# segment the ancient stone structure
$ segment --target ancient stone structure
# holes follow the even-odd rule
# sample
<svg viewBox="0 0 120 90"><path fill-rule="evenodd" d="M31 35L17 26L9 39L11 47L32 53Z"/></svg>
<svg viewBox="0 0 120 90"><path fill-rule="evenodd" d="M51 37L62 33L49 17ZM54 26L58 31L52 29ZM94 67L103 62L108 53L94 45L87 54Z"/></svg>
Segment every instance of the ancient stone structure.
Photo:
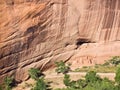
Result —
<svg viewBox="0 0 120 90"><path fill-rule="evenodd" d="M120 55L120 16L120 0L0 0L0 76L1 82L5 76L9 75L13 75L16 79L18 81L24 80L28 78L28 74L27 72L30 67L35 67L40 68L43 70L48 69L53 66L55 61L59 61L62 60L67 61L72 63L73 68L79 67L83 65L92 65L102 63L107 60L112 56L116 56Z"/></svg>

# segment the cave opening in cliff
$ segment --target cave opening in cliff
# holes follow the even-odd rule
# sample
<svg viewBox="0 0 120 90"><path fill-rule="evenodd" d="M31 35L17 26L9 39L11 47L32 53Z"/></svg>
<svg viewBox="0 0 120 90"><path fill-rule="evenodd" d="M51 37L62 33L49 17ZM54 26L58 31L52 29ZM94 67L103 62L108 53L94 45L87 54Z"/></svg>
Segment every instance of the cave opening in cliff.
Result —
<svg viewBox="0 0 120 90"><path fill-rule="evenodd" d="M77 39L76 44L78 47L86 43L91 43L91 41L87 39Z"/></svg>

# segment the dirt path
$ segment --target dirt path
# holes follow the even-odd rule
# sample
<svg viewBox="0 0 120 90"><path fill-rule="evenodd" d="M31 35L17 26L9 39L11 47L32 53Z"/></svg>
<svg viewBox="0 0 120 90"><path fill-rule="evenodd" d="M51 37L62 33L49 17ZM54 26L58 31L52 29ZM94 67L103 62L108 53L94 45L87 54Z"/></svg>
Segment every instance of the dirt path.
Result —
<svg viewBox="0 0 120 90"><path fill-rule="evenodd" d="M96 74L103 78L106 77L110 79L110 80L114 80L115 74L116 73L98 73ZM76 78L83 77L86 75L86 72L69 72L71 73L67 73L72 77L75 76ZM58 78L63 77L63 74L59 74L53 73L48 75L47 74L46 79L49 78Z"/></svg>
<svg viewBox="0 0 120 90"><path fill-rule="evenodd" d="M51 82L51 84L50 84L52 88L61 88L65 87L63 83L64 74L63 76L63 74L51 73L50 74L46 73L44 74L46 75L45 78L47 82ZM30 79L27 81L23 82L20 84L15 88L12 90L31 90L31 87L30 89L29 84L33 84L36 82L34 80ZM81 78L85 78L84 77L86 74L86 72L72 72L68 73L71 77L72 80L77 80ZM115 74L116 73L97 73L100 77L104 78L105 77L109 78L110 80L114 80Z"/></svg>
<svg viewBox="0 0 120 90"><path fill-rule="evenodd" d="M63 74L59 74L54 73L50 74L45 77L47 81L51 81L50 82L52 81L51 86L54 88L58 88L58 87L62 88L66 86L63 85L63 81L64 75ZM71 73L67 73L69 74L71 79L73 80L77 80L83 78L84 78L84 77L86 74L86 72L69 72ZM102 78L106 77L110 79L110 80L114 80L115 74L116 73L97 73L97 75L98 75Z"/></svg>

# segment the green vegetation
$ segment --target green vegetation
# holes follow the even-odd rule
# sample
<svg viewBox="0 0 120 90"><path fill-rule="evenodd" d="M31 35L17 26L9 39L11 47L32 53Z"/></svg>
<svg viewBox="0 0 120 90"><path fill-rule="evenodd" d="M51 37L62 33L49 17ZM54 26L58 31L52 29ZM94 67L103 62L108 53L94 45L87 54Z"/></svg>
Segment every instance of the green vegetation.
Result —
<svg viewBox="0 0 120 90"><path fill-rule="evenodd" d="M82 69L87 70L87 73L84 79L80 79L75 81L70 79L70 75L66 74L64 74L64 78L63 82L66 87L66 88L59 89L61 88L55 89L56 90L120 90L120 72L119 59L120 61L119 57L113 57L113 58L104 64L102 65L95 65L95 66L91 68L92 67L83 67ZM101 69L102 70L106 69L106 67L107 69L108 67L107 72L111 69L115 72L116 68L117 68L115 79L115 81L114 82L110 80L107 78L99 78L101 77L97 75L96 72L97 71ZM80 71L81 69L79 68L78 68L74 71ZM117 66L119 67L115 67L116 66ZM89 69L91 70L88 70Z"/></svg>
<svg viewBox="0 0 120 90"><path fill-rule="evenodd" d="M70 86L71 82L70 76L67 74L64 75L64 80L63 81L65 85L66 86Z"/></svg>
<svg viewBox="0 0 120 90"><path fill-rule="evenodd" d="M67 65L62 61L58 62L55 62L55 63L57 67L55 71L58 73L63 73L64 74L69 72L70 70L70 64L67 64Z"/></svg>
<svg viewBox="0 0 120 90"><path fill-rule="evenodd" d="M94 66L90 66L83 68L85 67L75 69L73 72L82 72L95 71L101 73L112 73L110 72L114 73L116 71L117 67L113 66L108 66L110 65L106 66L100 65L96 65Z"/></svg>
<svg viewBox="0 0 120 90"><path fill-rule="evenodd" d="M78 68L75 70L73 71L77 72L82 71L87 72L87 73L84 78L81 78L77 80L72 80L68 72L71 70L69 64L66 64L62 61L54 63L57 65L55 66L57 66L55 71L58 73L62 73L64 75L63 84L66 86L63 88L57 88L54 90L120 90L120 64L119 66L120 62L120 57L116 56L117 57L114 57L108 61L106 62L102 65L97 65L89 67L85 66L82 68ZM53 89L49 88L50 84L46 82L45 78L46 77L41 75L43 75L41 71L39 69L35 68L32 68L28 71L30 76L34 81L35 79L35 84L30 86L31 90L51 90ZM12 90L13 82L13 78L9 77L6 77L4 81L4 88L0 86L0 90ZM96 72L115 72L116 76L115 75L115 79L116 80L112 81L107 78L102 78L98 75L97 74ZM29 86L28 84L27 86Z"/></svg>
<svg viewBox="0 0 120 90"><path fill-rule="evenodd" d="M118 85L120 85L120 66L119 66L116 72L115 80Z"/></svg>
<svg viewBox="0 0 120 90"><path fill-rule="evenodd" d="M86 82L90 82L93 83L97 81L100 81L101 79L96 73L95 71L89 71L86 75L85 77L86 81Z"/></svg>
<svg viewBox="0 0 120 90"><path fill-rule="evenodd" d="M118 56L114 57L110 60L106 62L102 65L97 65L89 67L85 66L82 68L78 68L74 71L82 71L87 72L86 77L85 75L84 79L72 80L71 79L69 74L67 74L70 70L70 69L69 65L66 65L63 61L57 62L56 63L57 68L56 69L55 71L58 73L62 73L64 75L64 79L63 82L66 87L67 88L58 88L54 90L120 90L120 67L119 65L120 61L120 57L116 57ZM32 77L35 81L36 79L36 83L33 89L31 90L48 90L47 85L47 84L44 79L44 77L40 78L41 77L36 77L38 76L37 73L38 71L33 69L29 71L33 73L32 74L31 79ZM114 72L116 71L115 81L112 81L107 78L102 78L99 76L98 76L96 72ZM51 90L50 88L49 90Z"/></svg>
<svg viewBox="0 0 120 90"><path fill-rule="evenodd" d="M94 71L104 73L112 73L110 72L115 73L116 70L118 65L120 64L120 56L116 56L114 57L113 57L109 60L107 61L103 64L97 64L94 66L83 66L82 68L78 68L73 71L75 72L83 72Z"/></svg>
<svg viewBox="0 0 120 90"><path fill-rule="evenodd" d="M67 88L68 89L74 90L74 89L78 90L76 89L82 89L85 85L86 87L86 82L84 80L80 79L76 81L70 79L70 75L66 74L64 76L64 81L63 79L64 84ZM62 90L62 89L61 88L61 90Z"/></svg>
<svg viewBox="0 0 120 90"><path fill-rule="evenodd" d="M95 71L91 71L87 73L85 77L85 79L80 79L76 81L71 80L69 75L67 75L67 78L65 74L64 81L64 82L68 82L64 84L67 86L66 87L66 88L59 89L61 88L55 90L120 90L120 89L117 84L116 86L115 83L115 82L108 80L110 79L105 78L103 79L98 76Z"/></svg>
<svg viewBox="0 0 120 90"><path fill-rule="evenodd" d="M12 90L12 89L15 85L15 81L13 77L10 77L8 76L4 78L4 82L0 85L0 90Z"/></svg>
<svg viewBox="0 0 120 90"><path fill-rule="evenodd" d="M113 58L108 61L109 65L111 64L112 65L116 66L120 64L120 56L114 56Z"/></svg>
<svg viewBox="0 0 120 90"><path fill-rule="evenodd" d="M7 77L4 79L5 89L8 90L12 90L13 82L13 78L9 77Z"/></svg>
<svg viewBox="0 0 120 90"><path fill-rule="evenodd" d="M35 85L34 88L30 89L33 90L47 90L48 89L47 86L46 81L45 83L44 77L42 77L37 80Z"/></svg>
<svg viewBox="0 0 120 90"><path fill-rule="evenodd" d="M30 77L36 81L36 82L32 89L30 90L48 90L49 89L48 86L49 86L45 81L44 76L41 75L43 75L39 69L35 68L31 68L29 71L29 73Z"/></svg>
<svg viewBox="0 0 120 90"><path fill-rule="evenodd" d="M40 75L42 74L39 69L35 68L31 68L29 71L29 74L32 79L37 80L38 80Z"/></svg>
<svg viewBox="0 0 120 90"><path fill-rule="evenodd" d="M0 90L2 90L2 86L0 86Z"/></svg>

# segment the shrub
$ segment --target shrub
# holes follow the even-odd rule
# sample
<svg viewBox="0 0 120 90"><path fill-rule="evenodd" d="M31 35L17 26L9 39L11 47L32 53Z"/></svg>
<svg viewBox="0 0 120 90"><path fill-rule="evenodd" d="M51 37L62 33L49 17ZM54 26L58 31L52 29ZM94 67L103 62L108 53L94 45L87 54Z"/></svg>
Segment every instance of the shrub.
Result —
<svg viewBox="0 0 120 90"><path fill-rule="evenodd" d="M31 68L29 71L29 74L32 79L37 80L39 79L39 77L41 74L40 70L35 68Z"/></svg>
<svg viewBox="0 0 120 90"><path fill-rule="evenodd" d="M111 62L107 61L101 66L107 66L111 64L109 63Z"/></svg>
<svg viewBox="0 0 120 90"><path fill-rule="evenodd" d="M85 77L85 79L81 79L74 81L70 79L70 75L66 74L65 73L64 79L64 83L67 87L68 88L56 89L54 90L120 90L120 85L116 85L115 82L112 81L107 78L101 79L98 75L97 77L96 72L92 71L91 71L87 73Z"/></svg>
<svg viewBox="0 0 120 90"><path fill-rule="evenodd" d="M13 87L12 83L13 85L13 78L9 77L6 77L4 80L6 90L12 90L12 85Z"/></svg>
<svg viewBox="0 0 120 90"><path fill-rule="evenodd" d="M95 83L94 84L92 87L95 89L93 90L115 90L114 87L115 87L113 82L108 79L109 78L105 78L100 81L98 81ZM99 87L99 88L98 89L98 87Z"/></svg>
<svg viewBox="0 0 120 90"><path fill-rule="evenodd" d="M87 86L87 84L85 80L81 79L77 80L77 82L79 86L79 88L83 88Z"/></svg>
<svg viewBox="0 0 120 90"><path fill-rule="evenodd" d="M66 64L62 61L58 62L55 62L55 63L57 67L55 71L58 73L62 73L65 74L69 72L70 70L70 66L69 68L70 64L66 65L64 65Z"/></svg>
<svg viewBox="0 0 120 90"><path fill-rule="evenodd" d="M66 74L64 76L64 80L63 81L65 85L65 86L69 87L71 82L70 75Z"/></svg>
<svg viewBox="0 0 120 90"><path fill-rule="evenodd" d="M38 79L36 83L34 88L31 90L47 90L47 85L45 81L44 82L44 77L42 77Z"/></svg>
<svg viewBox="0 0 120 90"><path fill-rule="evenodd" d="M72 90L74 89L77 90L75 89L80 89L86 86L86 84L85 80L80 79L76 81L70 79L70 75L66 74L64 76L64 80L63 81L65 85L66 86L68 86L66 87Z"/></svg>
<svg viewBox="0 0 120 90"><path fill-rule="evenodd" d="M110 63L116 66L120 64L120 56L114 56L113 58L109 60L109 64Z"/></svg>
<svg viewBox="0 0 120 90"><path fill-rule="evenodd" d="M71 81L70 86L70 88L77 90L75 89L81 89L85 87L86 87L87 84L85 80L80 79L76 81L72 80L74 81Z"/></svg>
<svg viewBox="0 0 120 90"><path fill-rule="evenodd" d="M0 90L2 90L2 86L0 86Z"/></svg>
<svg viewBox="0 0 120 90"><path fill-rule="evenodd" d="M83 66L83 68L89 68L87 66Z"/></svg>
<svg viewBox="0 0 120 90"><path fill-rule="evenodd" d="M80 68L76 68L73 72L80 72Z"/></svg>
<svg viewBox="0 0 120 90"><path fill-rule="evenodd" d="M117 69L115 79L115 81L118 82L116 83L120 85L120 65Z"/></svg>
<svg viewBox="0 0 120 90"><path fill-rule="evenodd" d="M29 73L30 77L36 81L35 86L30 90L48 90L48 86L49 86L45 81L44 76L40 76L43 75L41 71L40 73L40 70L35 68L31 68L29 71Z"/></svg>
<svg viewBox="0 0 120 90"><path fill-rule="evenodd" d="M89 71L86 75L85 77L86 81L86 82L90 82L93 83L99 80L101 80L101 78L97 75L95 71Z"/></svg>
<svg viewBox="0 0 120 90"><path fill-rule="evenodd" d="M87 73L84 79L80 79L75 81L70 79L70 75L66 73L70 70L70 69L69 65L64 65L66 64L62 61L58 62L56 62L57 67L56 70L57 73L62 73L64 74L64 78L63 82L66 87L66 88L59 89L61 88L55 89L56 90L120 90L120 65L118 68L116 72L115 81L115 82L112 81L107 78L105 78L103 79L98 76L95 71L91 71L87 72ZM37 81L36 82L36 83L32 90L52 90L47 87L49 85L45 82L44 77L41 77L39 78L40 71L33 68L29 70L30 76ZM109 62L110 63L115 64L113 65L118 65L119 63L119 61L118 63L119 59L117 60L115 59L119 57L117 57L114 58L115 60ZM96 68L101 67L101 65L97 65L95 66ZM109 67L107 66L108 64L108 61L105 65L106 66L102 65L105 67ZM101 68L100 68L100 69L104 70ZM80 70L79 68L78 70ZM86 67L85 68L86 70Z"/></svg>

